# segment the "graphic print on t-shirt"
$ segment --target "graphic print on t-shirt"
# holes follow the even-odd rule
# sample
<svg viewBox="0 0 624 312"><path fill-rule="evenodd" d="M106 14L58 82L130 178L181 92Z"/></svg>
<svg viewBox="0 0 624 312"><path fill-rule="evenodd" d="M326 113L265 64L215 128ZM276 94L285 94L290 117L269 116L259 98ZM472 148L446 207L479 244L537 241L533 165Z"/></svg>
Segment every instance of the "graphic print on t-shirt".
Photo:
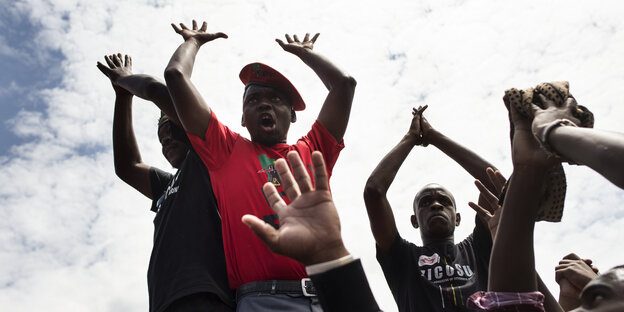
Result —
<svg viewBox="0 0 624 312"><path fill-rule="evenodd" d="M162 194L160 198L158 199L156 204L157 210L156 212L158 212L165 201L169 196L178 192L179 188L178 182L179 172L181 171L177 171L172 180L167 187L167 188Z"/></svg>
<svg viewBox="0 0 624 312"><path fill-rule="evenodd" d="M461 281L461 284L470 279L474 275L472 268L467 264L448 264L444 258L442 262L438 254L436 253L430 256L421 255L419 259L419 268L423 277L435 284L448 284L457 281Z"/></svg>

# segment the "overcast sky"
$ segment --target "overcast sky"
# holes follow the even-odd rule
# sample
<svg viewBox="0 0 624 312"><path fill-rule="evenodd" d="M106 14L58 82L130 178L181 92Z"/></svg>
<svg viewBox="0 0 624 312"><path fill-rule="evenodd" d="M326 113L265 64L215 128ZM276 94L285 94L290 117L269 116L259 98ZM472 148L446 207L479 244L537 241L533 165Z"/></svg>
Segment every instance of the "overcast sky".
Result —
<svg viewBox="0 0 624 312"><path fill-rule="evenodd" d="M209 31L223 31L230 36L204 45L197 58L193 81L223 122L248 137L246 130L240 127L242 87L237 74L244 64L259 60L280 70L296 85L308 106L291 128L289 143L306 133L317 115L327 91L311 69L294 56L283 51L273 40L287 33L321 32L314 48L355 77L358 83L344 149L335 167L331 183L348 249L363 261L372 289L385 312L397 309L375 257L374 244L362 198L364 183L375 166L408 130L412 107L429 104L425 115L435 128L490 160L508 177L511 171L507 116L501 99L505 89L530 87L544 81L569 80L572 94L596 114L595 128L624 132L624 104L620 92L624 83L624 5L619 1L525 1L512 4L506 1L240 1L228 0L194 1L152 0L137 1L35 0L13 1L0 1L0 115L0 274L0 307L14 311L147 311L146 274L153 234L153 214L149 210L150 201L115 177L112 160L111 131L114 95L109 82L94 66L106 54L122 52L133 56L134 71L162 78L163 69L182 38L171 29L170 23L207 20ZM624 193L590 169L564 165L569 182L563 223L538 223L535 239L537 268L555 295L559 294L553 270L559 259L571 251L592 259L602 271L623 262ZM388 194L401 236L420 245L419 233L409 223L413 194L424 184L435 181L448 187L454 194L464 221L455 234L458 241L472 231L474 214L466 202L476 200L478 194L471 177L433 146L415 148L407 159ZM159 111L150 103L135 99L134 126L144 162L172 172L161 153L155 129Z"/></svg>

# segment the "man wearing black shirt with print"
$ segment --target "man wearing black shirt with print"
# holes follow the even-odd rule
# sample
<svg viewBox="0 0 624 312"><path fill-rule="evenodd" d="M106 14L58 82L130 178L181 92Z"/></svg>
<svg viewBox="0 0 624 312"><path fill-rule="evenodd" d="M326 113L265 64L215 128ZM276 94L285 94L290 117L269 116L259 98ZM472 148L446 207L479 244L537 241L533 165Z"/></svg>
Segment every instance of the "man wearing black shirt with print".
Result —
<svg viewBox="0 0 624 312"><path fill-rule="evenodd" d="M154 221L154 243L148 270L149 312L187 311L233 311L234 303L228 285L223 249L220 219L208 172L202 162L191 147L184 131L179 125L166 85L149 76L131 74L131 58L127 55L124 62L119 54L105 57L108 66L98 62L98 68L111 80L116 96L113 124L113 149L116 174L124 181L152 200L151 210L156 213ZM158 123L158 136L162 146L162 153L172 166L178 170L174 175L143 163L137 145L132 125L132 100L133 94L155 103L164 113Z"/></svg>
<svg viewBox="0 0 624 312"><path fill-rule="evenodd" d="M398 233L391 207L386 196L387 191L404 160L414 146L432 144L455 160L473 176L483 182L495 194L493 183L487 178L486 169L493 166L474 153L451 140L431 127L421 114L426 107L413 110L414 116L409 131L395 148L387 154L370 176L365 189L364 196L372 231L377 244L377 257L400 311L472 311L465 307L466 299L476 291L487 289L489 257L492 244L489 228L495 229L495 218L481 220L477 216L475 229L472 234L458 244L454 243L454 229L460 222L460 215L456 211L456 203L451 193L439 184L428 184L416 194L413 206L414 213L411 217L412 225L420 231L424 246L417 246L403 239Z"/></svg>

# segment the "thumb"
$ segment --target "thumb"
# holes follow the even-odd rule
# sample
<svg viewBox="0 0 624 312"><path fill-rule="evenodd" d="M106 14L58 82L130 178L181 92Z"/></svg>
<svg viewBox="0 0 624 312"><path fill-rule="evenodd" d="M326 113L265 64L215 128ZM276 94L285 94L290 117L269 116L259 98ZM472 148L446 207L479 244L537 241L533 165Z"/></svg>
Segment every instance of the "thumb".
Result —
<svg viewBox="0 0 624 312"><path fill-rule="evenodd" d="M102 63L98 61L96 66L102 73L108 77L109 77L110 69L106 66L102 64Z"/></svg>
<svg viewBox="0 0 624 312"><path fill-rule="evenodd" d="M278 236L278 231L270 225L255 216L247 214L242 217L242 222L251 228L251 229L271 250L275 252L279 241Z"/></svg>
<svg viewBox="0 0 624 312"><path fill-rule="evenodd" d="M222 32L219 32L215 34L215 37L218 38L223 38L227 39L228 37L228 35Z"/></svg>

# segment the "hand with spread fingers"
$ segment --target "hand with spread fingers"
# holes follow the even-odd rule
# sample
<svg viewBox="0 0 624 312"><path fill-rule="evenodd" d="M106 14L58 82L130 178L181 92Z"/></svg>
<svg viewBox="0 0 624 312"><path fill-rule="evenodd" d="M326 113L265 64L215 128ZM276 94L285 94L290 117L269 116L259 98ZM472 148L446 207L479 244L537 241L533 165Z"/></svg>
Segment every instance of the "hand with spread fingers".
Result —
<svg viewBox="0 0 624 312"><path fill-rule="evenodd" d="M429 106L427 105L423 106L419 106L418 108L413 108L412 114L413 116L407 135L412 137L415 141L415 145L421 145L423 141L422 126L422 114L426 108Z"/></svg>
<svg viewBox="0 0 624 312"><path fill-rule="evenodd" d="M284 43L281 39L276 39L276 41L284 50L293 54L298 55L302 53L307 50L313 50L314 44L318 37L319 37L320 33L315 34L310 40L310 34L307 32L304 38L301 42L296 34L292 37L286 33L285 38L288 43Z"/></svg>
<svg viewBox="0 0 624 312"><path fill-rule="evenodd" d="M123 56L123 61L122 58L122 53L114 54L107 56L103 56L108 66L105 65L100 62L97 62L97 68L110 79L111 82L116 93L126 93L131 94L117 84L117 80L122 77L132 75L132 58L128 55Z"/></svg>
<svg viewBox="0 0 624 312"><path fill-rule="evenodd" d="M186 42L187 41L192 39L197 41L200 46L207 42L214 40L218 38L229 38L226 34L221 32L213 33L207 33L207 23L204 21L199 29L197 23L194 19L192 22L192 29L189 29L184 23L180 23L180 27L172 23L172 26L176 33L180 34Z"/></svg>
<svg viewBox="0 0 624 312"><path fill-rule="evenodd" d="M327 174L322 154L318 151L312 152L312 160L314 168L314 179L317 187L313 187L312 182L302 161L297 152L291 151L286 155L294 173L290 172L288 164L283 158L276 161L275 167L282 181L282 186L291 203L287 205L277 191L273 183L268 182L263 187L263 191L271 207L277 214L281 223L278 230L253 215L245 215L242 219L273 252L292 258L306 265L310 265L337 259L349 254L343 243L340 231L340 222L329 188Z"/></svg>
<svg viewBox="0 0 624 312"><path fill-rule="evenodd" d="M499 197L491 192L480 180L475 180L475 184L480 193L478 204L469 201L469 206L475 211L483 223L487 226L490 231L491 236L493 241L495 239L496 233L500 219L502 208L499 204ZM492 185L496 188L497 194L500 194L506 181L505 177L497 170L491 168L487 168L486 173Z"/></svg>

